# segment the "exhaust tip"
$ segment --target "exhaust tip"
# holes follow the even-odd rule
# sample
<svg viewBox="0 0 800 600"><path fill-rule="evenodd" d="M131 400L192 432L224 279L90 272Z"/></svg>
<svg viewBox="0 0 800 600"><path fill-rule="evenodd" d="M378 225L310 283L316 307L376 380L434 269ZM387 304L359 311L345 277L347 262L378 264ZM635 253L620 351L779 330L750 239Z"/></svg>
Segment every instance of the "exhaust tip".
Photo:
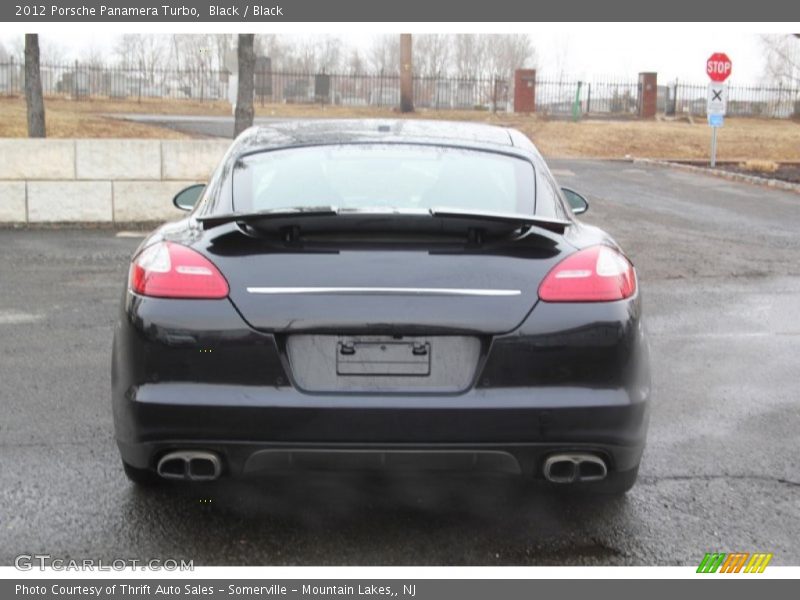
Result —
<svg viewBox="0 0 800 600"><path fill-rule="evenodd" d="M157 474L166 479L172 479L196 481L209 481L217 479L220 475L222 470L221 460L216 453L208 451L185 450L169 452L160 459L157 466Z"/></svg>
<svg viewBox="0 0 800 600"><path fill-rule="evenodd" d="M544 468L545 477L550 481L558 483L569 483L574 482L578 474L578 468L576 463L568 457L560 456L554 456L547 459Z"/></svg>
<svg viewBox="0 0 800 600"><path fill-rule="evenodd" d="M166 456L159 463L157 469L158 474L162 477L170 479L184 479L186 475L186 463L182 458Z"/></svg>
<svg viewBox="0 0 800 600"><path fill-rule="evenodd" d="M218 459L215 455L210 455L206 457L194 457L188 461L188 468L189 478L193 480L212 480L218 478L221 470L221 466Z"/></svg>
<svg viewBox="0 0 800 600"><path fill-rule="evenodd" d="M596 456L589 455L587 458L578 463L578 481L599 481L604 479L607 475L607 468L605 463L603 460Z"/></svg>
<svg viewBox="0 0 800 600"><path fill-rule="evenodd" d="M549 481L561 484L566 484L578 482L584 482L599 481L605 478L607 474L607 466L603 459L593 454L583 453L563 453L549 456L544 463L543 470L544 477Z"/></svg>

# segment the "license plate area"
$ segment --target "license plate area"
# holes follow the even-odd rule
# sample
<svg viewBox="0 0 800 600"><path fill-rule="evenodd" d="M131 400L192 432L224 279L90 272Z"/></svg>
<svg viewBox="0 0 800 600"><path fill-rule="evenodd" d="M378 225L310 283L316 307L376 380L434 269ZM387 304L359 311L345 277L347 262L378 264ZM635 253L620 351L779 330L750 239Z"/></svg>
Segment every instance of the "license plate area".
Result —
<svg viewBox="0 0 800 600"><path fill-rule="evenodd" d="M285 337L285 349L293 385L303 392L366 393L456 393L466 391L474 380L484 342L476 336L443 335L293 334ZM379 351L373 344L387 348Z"/></svg>
<svg viewBox="0 0 800 600"><path fill-rule="evenodd" d="M427 341L403 341L391 340L381 341L353 339L351 340L339 340L336 344L336 373L341 376L411 376L425 377L431 374L431 344Z"/></svg>

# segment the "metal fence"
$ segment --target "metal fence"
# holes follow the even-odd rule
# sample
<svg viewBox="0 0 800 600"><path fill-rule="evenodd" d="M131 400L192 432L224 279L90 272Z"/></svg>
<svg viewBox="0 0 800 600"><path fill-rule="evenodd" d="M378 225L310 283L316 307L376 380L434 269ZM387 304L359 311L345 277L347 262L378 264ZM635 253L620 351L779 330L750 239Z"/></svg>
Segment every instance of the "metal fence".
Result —
<svg viewBox="0 0 800 600"><path fill-rule="evenodd" d="M221 100L227 97L229 75L226 71L211 71L202 69L182 70L125 68L76 63L59 65L43 64L39 67L44 97L60 97L77 100L96 98L128 99L159 98L213 100ZM0 64L0 95L19 95L24 93L24 65L13 61Z"/></svg>
<svg viewBox="0 0 800 600"><path fill-rule="evenodd" d="M392 74L315 74L273 71L261 72L256 71L255 99L257 103L319 103L349 106L397 106L400 102L400 76ZM472 78L442 77L414 77L413 98L415 107L433 109L466 109L509 110L509 81L494 77Z"/></svg>
<svg viewBox="0 0 800 600"><path fill-rule="evenodd" d="M800 87L795 88L789 87L728 85L726 115L735 116L778 118L790 118L800 116ZM676 82L666 86L671 97L665 112L669 114L688 114L705 117L707 102L707 85L693 84Z"/></svg>
<svg viewBox="0 0 800 600"><path fill-rule="evenodd" d="M152 69L148 70L76 63L64 65L40 65L44 96L78 100L102 98L138 101L149 98L205 101L228 100L231 79L229 71L203 70ZM255 70L255 99L257 103L314 103L353 106L397 106L400 100L400 76L395 74L332 74ZM414 77L414 103L417 107L435 109L482 109L509 110L510 86L507 80L492 76L471 78L449 77ZM0 95L11 96L24 94L24 66L14 61L0 64Z"/></svg>
<svg viewBox="0 0 800 600"><path fill-rule="evenodd" d="M101 98L141 101L148 98L201 101L227 101L236 90L231 89L232 78L228 72L205 69L146 69L76 63L59 65L44 64L40 67L44 96L78 100ZM278 71L260 68L255 73L255 99L257 104L288 103L315 103L348 106L396 107L400 101L400 77L393 73L347 73L337 74ZM585 81L538 77L535 84L535 108L538 113L555 116L637 116L639 107L640 87L638 79L597 78ZM414 77L413 98L415 107L434 110L443 109L513 111L513 80L492 75L475 77ZM728 115L785 118L800 116L800 88L730 85L728 97ZM658 87L657 105L659 113L706 115L706 85L674 81ZM24 94L24 66L18 61L0 62L0 96L19 96Z"/></svg>
<svg viewBox="0 0 800 600"><path fill-rule="evenodd" d="M590 81L564 80L566 79L553 80L537 78L535 92L536 111L550 115L627 115L636 116L638 109L639 85L637 80L609 79Z"/></svg>

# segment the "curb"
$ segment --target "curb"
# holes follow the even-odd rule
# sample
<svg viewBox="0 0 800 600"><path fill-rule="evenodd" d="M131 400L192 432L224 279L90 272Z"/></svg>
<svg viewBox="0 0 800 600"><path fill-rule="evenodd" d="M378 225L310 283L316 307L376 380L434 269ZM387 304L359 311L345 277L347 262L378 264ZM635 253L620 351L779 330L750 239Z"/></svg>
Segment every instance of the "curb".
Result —
<svg viewBox="0 0 800 600"><path fill-rule="evenodd" d="M678 163L662 160L642 158L632 158L633 164L647 164L703 174L729 180L753 184L788 191L792 191L796 193L800 193L800 184L799 184L763 177L730 172L727 171Z"/></svg>

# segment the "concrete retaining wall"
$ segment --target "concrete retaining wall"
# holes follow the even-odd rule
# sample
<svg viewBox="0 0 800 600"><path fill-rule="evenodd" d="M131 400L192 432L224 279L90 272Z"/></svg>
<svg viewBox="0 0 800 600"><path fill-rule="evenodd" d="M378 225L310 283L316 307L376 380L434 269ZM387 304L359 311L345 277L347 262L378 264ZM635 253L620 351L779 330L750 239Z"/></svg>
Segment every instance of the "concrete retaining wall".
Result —
<svg viewBox="0 0 800 600"><path fill-rule="evenodd" d="M7 138L0 140L0 223L47 223L68 222L119 223L138 221L161 221L177 218L184 214L173 206L171 200L178 191L191 184L206 181L231 142L223 140L151 140L125 139L82 139L78 140Z"/></svg>

